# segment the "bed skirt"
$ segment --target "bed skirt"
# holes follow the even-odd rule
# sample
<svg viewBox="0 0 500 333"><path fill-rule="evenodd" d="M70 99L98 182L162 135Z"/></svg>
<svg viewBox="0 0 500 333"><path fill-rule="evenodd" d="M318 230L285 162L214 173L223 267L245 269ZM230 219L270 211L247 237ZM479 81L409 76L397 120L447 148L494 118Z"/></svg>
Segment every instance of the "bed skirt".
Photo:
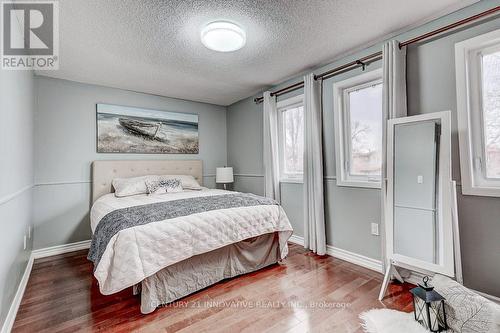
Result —
<svg viewBox="0 0 500 333"><path fill-rule="evenodd" d="M276 233L271 233L249 239L214 250L203 254L197 255L167 267L147 278L134 287L134 294L141 293L141 312L145 314L153 312L159 306L170 303L216 283L222 280L258 270L262 268L276 263L281 259L278 236Z"/></svg>

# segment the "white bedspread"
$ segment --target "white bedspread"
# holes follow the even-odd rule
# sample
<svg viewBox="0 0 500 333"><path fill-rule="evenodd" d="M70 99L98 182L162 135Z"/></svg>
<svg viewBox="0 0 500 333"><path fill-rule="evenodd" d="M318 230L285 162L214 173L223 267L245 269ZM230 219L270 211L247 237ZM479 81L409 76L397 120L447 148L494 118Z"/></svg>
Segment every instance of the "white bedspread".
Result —
<svg viewBox="0 0 500 333"><path fill-rule="evenodd" d="M122 230L112 237L94 273L99 283L99 287L102 294L111 294L132 286L166 267L196 255L204 253L250 238L273 232L278 232L279 238L281 258L285 258L288 252L287 241L292 234L293 230L285 213L281 206L273 205L264 205L260 206L243 207L215 210L151 223ZM117 198L112 194L105 195L97 200L94 204L91 211L91 226L93 232L103 217L114 210L144 204L202 196L213 196L234 193L229 191L205 189L201 191L189 191L152 196L140 195L122 198Z"/></svg>

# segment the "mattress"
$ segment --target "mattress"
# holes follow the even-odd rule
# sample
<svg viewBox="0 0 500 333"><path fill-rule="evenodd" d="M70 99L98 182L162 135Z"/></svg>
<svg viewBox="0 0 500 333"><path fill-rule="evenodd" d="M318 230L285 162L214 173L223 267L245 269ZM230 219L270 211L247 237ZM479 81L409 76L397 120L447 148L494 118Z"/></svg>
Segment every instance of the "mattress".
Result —
<svg viewBox="0 0 500 333"><path fill-rule="evenodd" d="M171 203L178 202L186 205L185 200L196 200L196 198L209 197L212 202L220 200L227 202L223 209L198 210L194 213L126 228L113 235L102 249L102 254L94 268L94 275L98 281L101 294L111 294L135 285L165 268L198 255L206 253L255 237L267 234L276 233L280 260L285 258L288 252L287 241L293 231L289 221L281 206L277 204L259 204L252 206L231 207L227 205L228 198L238 198L238 192L205 189L201 191L187 191L154 196L140 195L118 199L111 193L96 200L91 210L91 222L94 244L98 229L106 226L99 223L110 223L109 214L116 214L129 208Z"/></svg>

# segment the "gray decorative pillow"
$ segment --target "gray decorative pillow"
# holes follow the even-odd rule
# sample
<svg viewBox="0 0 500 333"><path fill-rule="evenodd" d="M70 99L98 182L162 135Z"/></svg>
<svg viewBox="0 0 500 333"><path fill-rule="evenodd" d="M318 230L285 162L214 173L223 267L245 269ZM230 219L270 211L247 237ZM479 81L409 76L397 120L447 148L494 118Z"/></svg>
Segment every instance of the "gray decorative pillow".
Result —
<svg viewBox="0 0 500 333"><path fill-rule="evenodd" d="M146 180L145 184L147 188L148 194L161 194L179 192L184 191L181 184L181 180L177 179L160 179L158 180Z"/></svg>
<svg viewBox="0 0 500 333"><path fill-rule="evenodd" d="M158 176L160 180L168 179L179 179L181 182L182 187L185 191L186 189L193 190L201 190L202 188L198 182L197 182L193 176L189 175L162 175Z"/></svg>
<svg viewBox="0 0 500 333"><path fill-rule="evenodd" d="M447 277L436 274L432 280L432 284L437 292L441 294L445 299L445 307L448 325L452 332L463 333L475 332L480 333L500 332L500 305L497 304L483 297L453 280Z"/></svg>

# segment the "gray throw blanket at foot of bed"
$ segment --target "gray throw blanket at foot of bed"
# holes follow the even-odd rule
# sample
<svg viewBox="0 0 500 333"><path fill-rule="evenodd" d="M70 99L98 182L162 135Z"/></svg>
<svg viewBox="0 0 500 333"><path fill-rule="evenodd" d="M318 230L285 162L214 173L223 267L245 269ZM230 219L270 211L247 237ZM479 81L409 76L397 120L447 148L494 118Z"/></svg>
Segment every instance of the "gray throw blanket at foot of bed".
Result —
<svg viewBox="0 0 500 333"><path fill-rule="evenodd" d="M94 264L94 272L109 242L115 234L125 229L146 224L208 211L223 209L264 205L279 205L275 200L247 193L235 193L229 194L212 196L189 198L150 204L124 208L113 211L104 216L97 226L93 235L88 257Z"/></svg>

